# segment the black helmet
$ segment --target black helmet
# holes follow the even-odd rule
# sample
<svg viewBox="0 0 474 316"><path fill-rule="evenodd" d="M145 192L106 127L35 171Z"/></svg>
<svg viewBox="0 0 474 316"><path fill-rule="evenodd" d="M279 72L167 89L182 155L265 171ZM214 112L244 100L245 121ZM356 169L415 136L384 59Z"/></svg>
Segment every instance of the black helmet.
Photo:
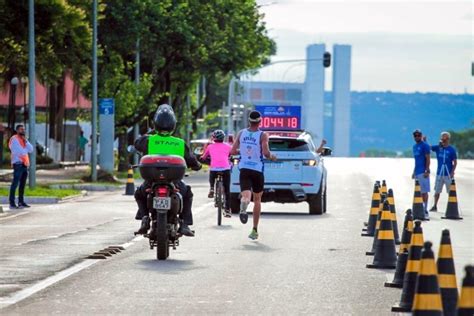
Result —
<svg viewBox="0 0 474 316"><path fill-rule="evenodd" d="M173 110L171 106L167 104L163 104L158 107L153 120L154 126L156 131L161 132L165 132L172 133L174 130L176 126L176 118Z"/></svg>
<svg viewBox="0 0 474 316"><path fill-rule="evenodd" d="M215 141L219 142L223 142L225 138L225 132L222 130L215 130L212 135Z"/></svg>
<svg viewBox="0 0 474 316"><path fill-rule="evenodd" d="M261 120L261 113L258 111L254 110L250 112L248 120L252 123L259 123Z"/></svg>

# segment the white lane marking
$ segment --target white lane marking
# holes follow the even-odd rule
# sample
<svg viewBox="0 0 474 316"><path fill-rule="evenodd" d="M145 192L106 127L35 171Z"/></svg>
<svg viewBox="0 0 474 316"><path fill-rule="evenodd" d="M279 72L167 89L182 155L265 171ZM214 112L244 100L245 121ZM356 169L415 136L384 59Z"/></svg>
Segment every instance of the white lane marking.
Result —
<svg viewBox="0 0 474 316"><path fill-rule="evenodd" d="M0 217L0 222L15 218L20 216L25 215L30 213L29 211L25 211L17 214L12 215L8 215ZM7 213L6 211L4 214Z"/></svg>
<svg viewBox="0 0 474 316"><path fill-rule="evenodd" d="M77 273L95 264L105 260L97 259L85 259L77 264L59 272L26 288L14 293L11 296L0 298L0 309L4 308L10 305L15 304L44 289L58 282L67 278L72 275ZM144 238L143 236L137 236L130 241L125 243L120 246L126 249Z"/></svg>

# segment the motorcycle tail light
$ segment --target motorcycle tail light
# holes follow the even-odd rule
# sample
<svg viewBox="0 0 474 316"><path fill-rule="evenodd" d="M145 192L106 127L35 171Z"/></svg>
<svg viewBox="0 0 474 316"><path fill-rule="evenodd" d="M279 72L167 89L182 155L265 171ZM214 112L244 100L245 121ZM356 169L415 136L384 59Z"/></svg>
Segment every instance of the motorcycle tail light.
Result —
<svg viewBox="0 0 474 316"><path fill-rule="evenodd" d="M168 188L166 187L159 187L156 192L159 197L166 197L168 194Z"/></svg>

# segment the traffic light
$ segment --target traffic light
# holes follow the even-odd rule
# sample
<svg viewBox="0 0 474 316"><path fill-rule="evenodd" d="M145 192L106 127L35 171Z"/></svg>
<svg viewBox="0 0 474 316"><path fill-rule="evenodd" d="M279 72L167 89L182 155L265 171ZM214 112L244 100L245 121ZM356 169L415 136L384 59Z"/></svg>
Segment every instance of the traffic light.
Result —
<svg viewBox="0 0 474 316"><path fill-rule="evenodd" d="M329 52L325 52L323 56L323 64L325 68L326 68L330 67L331 63L331 54Z"/></svg>

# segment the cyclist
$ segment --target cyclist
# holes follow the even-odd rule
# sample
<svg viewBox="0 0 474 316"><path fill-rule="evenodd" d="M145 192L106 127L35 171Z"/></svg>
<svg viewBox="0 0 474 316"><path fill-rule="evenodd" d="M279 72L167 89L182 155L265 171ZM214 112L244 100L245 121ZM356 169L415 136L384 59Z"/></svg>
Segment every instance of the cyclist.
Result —
<svg viewBox="0 0 474 316"><path fill-rule="evenodd" d="M194 170L201 170L201 165L187 145L182 139L171 136L175 129L176 125L176 118L172 107L166 104L163 104L158 107L153 120L155 130L148 134L140 137L135 142L135 148L145 155L149 154L178 155L184 158L188 167ZM192 209L191 211L193 197L192 188L181 180L174 183L181 193L183 200L183 209L180 215L180 227L178 232L183 235L193 237L194 233L188 226L193 224ZM150 228L149 210L147 208L147 190L151 184L145 181L135 192L135 198L138 206L138 210L135 218L142 221L141 226L137 233L142 234L147 233Z"/></svg>
<svg viewBox="0 0 474 316"><path fill-rule="evenodd" d="M249 238L254 240L258 238L258 227L261 209L261 199L263 194L264 184L264 178L263 167L264 169L263 157L273 161L276 161L276 156L271 153L269 149L269 138L268 134L260 130L259 127L261 120L261 114L257 111L253 111L248 115L249 127L240 131L235 139L231 152L232 156L240 153L240 159L239 163L241 196L240 211L240 219L243 224L247 223L248 219L248 215L246 211L251 199L253 191L253 200L254 204L253 211L253 228L249 236Z"/></svg>
<svg viewBox="0 0 474 316"><path fill-rule="evenodd" d="M230 160L230 154L231 146L224 142L225 134L223 130L215 130L212 134L213 143L209 144L201 157L201 160L205 160L209 155L210 159L210 172L209 176L210 190L208 195L209 199L214 197L214 191L215 181L219 172L223 174L223 178L225 195L224 217L231 217L230 206L230 181L231 175L230 171L231 167Z"/></svg>

